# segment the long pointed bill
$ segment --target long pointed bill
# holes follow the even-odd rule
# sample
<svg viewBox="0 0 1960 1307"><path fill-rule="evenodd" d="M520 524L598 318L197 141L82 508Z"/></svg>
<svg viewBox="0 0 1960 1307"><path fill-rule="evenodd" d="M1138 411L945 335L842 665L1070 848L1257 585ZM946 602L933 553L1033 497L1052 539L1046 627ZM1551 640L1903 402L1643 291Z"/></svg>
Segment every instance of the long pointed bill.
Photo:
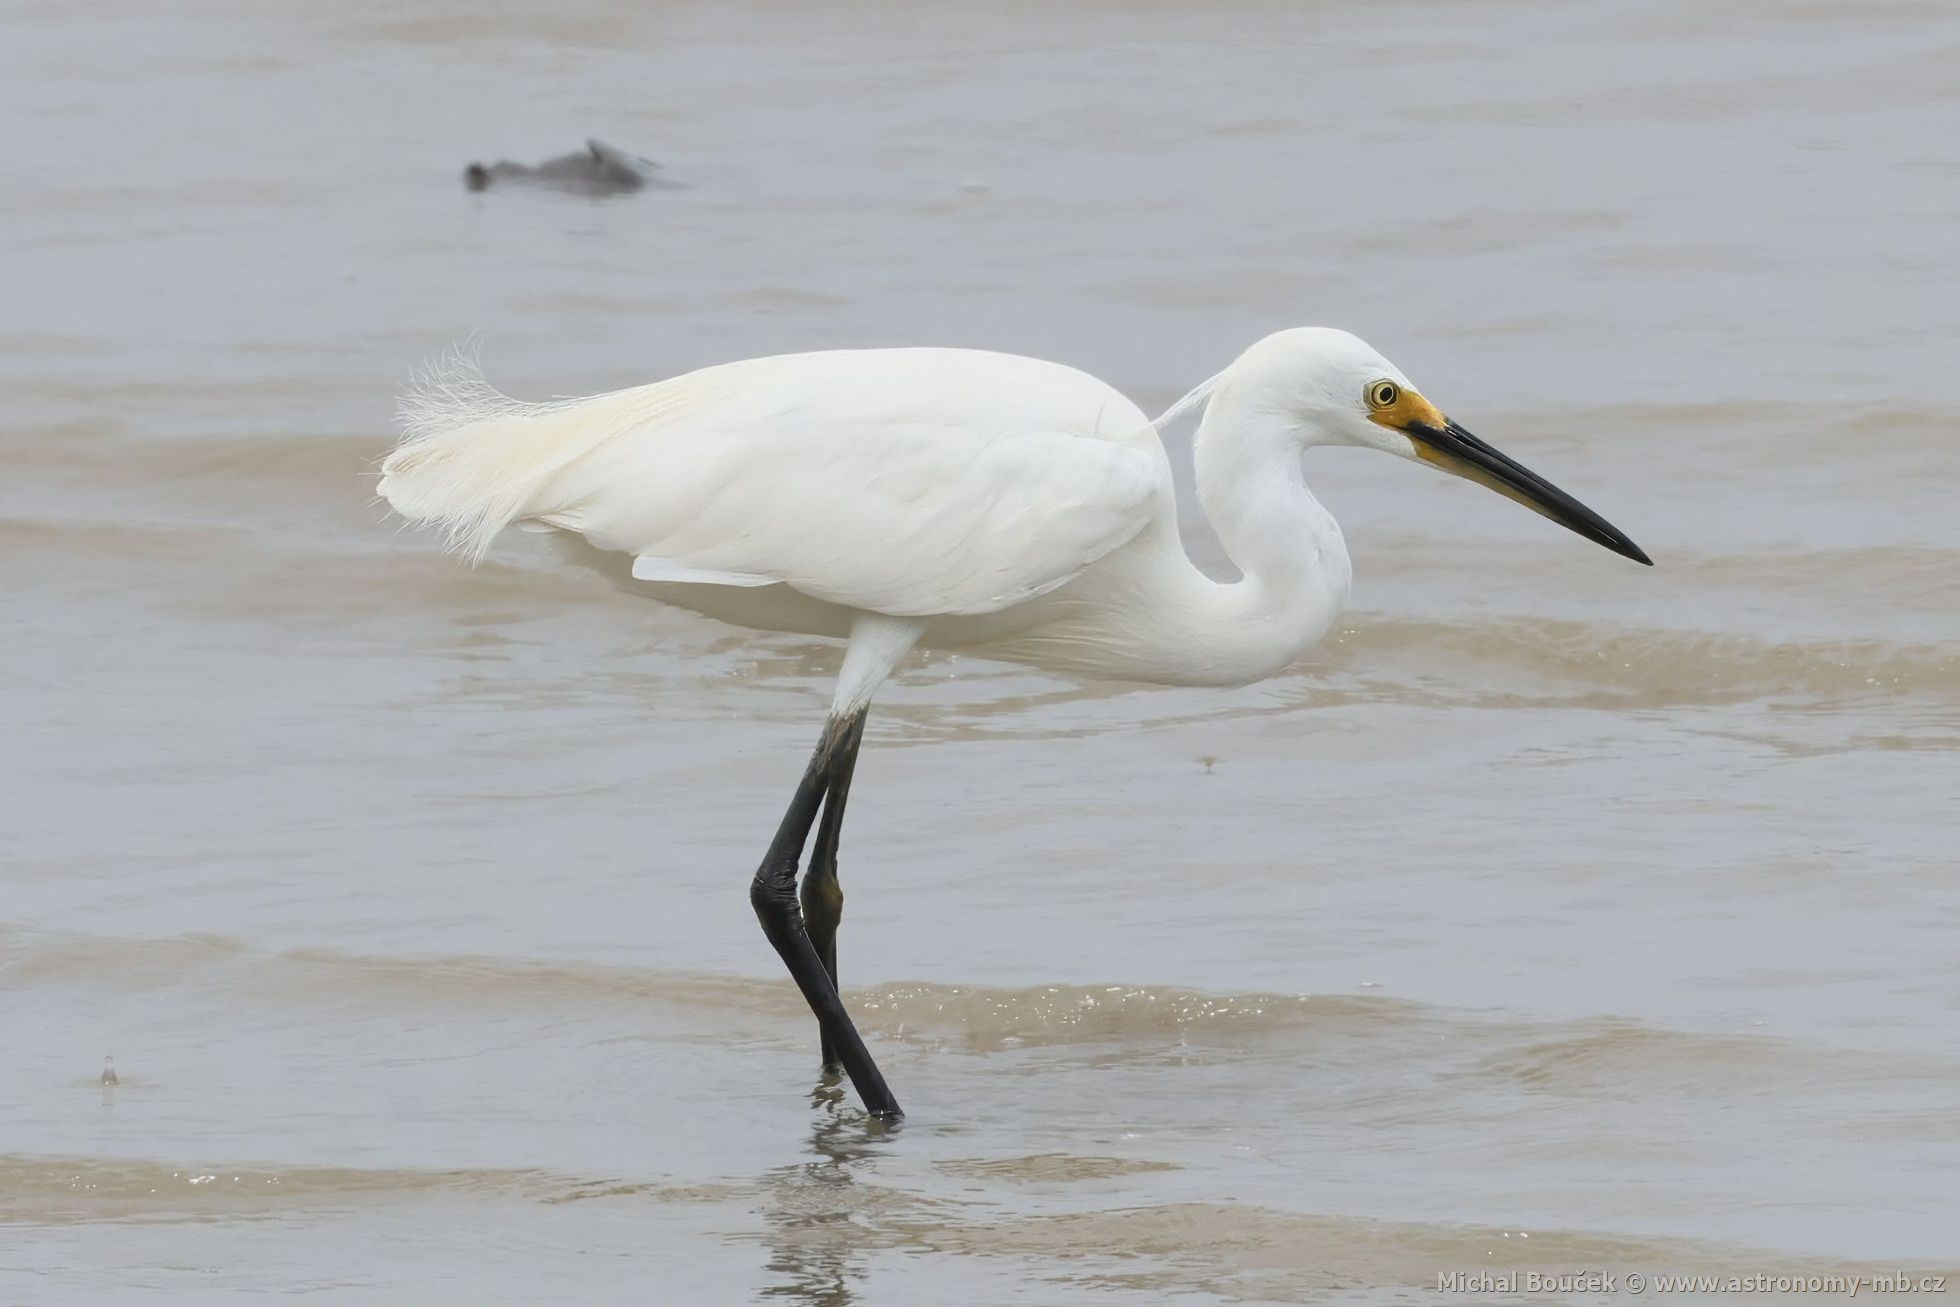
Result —
<svg viewBox="0 0 1960 1307"><path fill-rule="evenodd" d="M1401 428L1411 437L1419 457L1437 467L1486 486L1561 525L1629 559L1651 566L1651 560L1631 539L1576 499L1483 441L1452 420L1441 428L1418 421Z"/></svg>

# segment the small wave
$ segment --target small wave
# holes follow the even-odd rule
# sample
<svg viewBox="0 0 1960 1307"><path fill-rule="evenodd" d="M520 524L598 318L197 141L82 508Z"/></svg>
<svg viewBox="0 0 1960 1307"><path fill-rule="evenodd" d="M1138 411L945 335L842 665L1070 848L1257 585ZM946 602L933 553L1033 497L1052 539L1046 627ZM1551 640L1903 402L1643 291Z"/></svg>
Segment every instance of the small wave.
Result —
<svg viewBox="0 0 1960 1307"><path fill-rule="evenodd" d="M1892 1054L1863 1074L1841 1051L1768 1036L1747 1036L1665 1029L1624 1018L1604 1017L1551 1028L1520 1029L1503 1046L1481 1058L1469 1075L1512 1080L1530 1089L1566 1097L1649 1098L1661 1094L1696 1096L1782 1095L1815 1084L1841 1091L1848 1079L1866 1078L1895 1085L1921 1076L1944 1085L1960 1081L1960 1067L1930 1055Z"/></svg>
<svg viewBox="0 0 1960 1307"><path fill-rule="evenodd" d="M1061 1155L951 1161L934 1168L979 1194L945 1195L893 1187L848 1160L778 1167L752 1179L687 1184L619 1177L580 1177L523 1169L426 1170L292 1165L184 1165L161 1160L0 1154L0 1222L52 1225L108 1221L246 1221L313 1218L324 1211L436 1199L550 1205L591 1202L643 1204L648 1211L727 1203L764 1215L763 1226L731 1237L779 1246L795 1236L782 1270L826 1263L828 1254L899 1251L1015 1259L1054 1282L1165 1293L1210 1292L1236 1300L1306 1302L1358 1287L1435 1291L1440 1274L1487 1271L1733 1273L1737 1266L1774 1266L1782 1275L1913 1272L1935 1268L1816 1259L1717 1242L1550 1228L1520 1229L1441 1221L1392 1221L1347 1214L1300 1212L1247 1203L1178 1201L1003 1213L1002 1201L1020 1202L992 1186L1128 1179L1165 1166L1131 1160Z"/></svg>
<svg viewBox="0 0 1960 1307"><path fill-rule="evenodd" d="M312 947L265 953L228 937L199 934L154 940L0 928L0 982L14 989L36 982L113 979L134 987L219 982L263 998L304 1000L312 995L342 1001L365 993L395 1001L504 1007L522 1004L646 1003L799 1021L808 1019L802 1000L788 981L588 963L566 963L467 956L416 958L373 956ZM1384 996L1204 992L1175 987L1128 985L1056 985L1019 988L915 983L847 989L846 996L863 1027L891 1038L942 1041L979 1049L1107 1040L1251 1036L1307 1028L1420 1022L1429 1018L1422 1006Z"/></svg>
<svg viewBox="0 0 1960 1307"><path fill-rule="evenodd" d="M1149 1173L1181 1170L1176 1163L1146 1159L1045 1153L1019 1157L952 1159L938 1163L936 1168L948 1174L1016 1184L1062 1184L1110 1180Z"/></svg>
<svg viewBox="0 0 1960 1307"><path fill-rule="evenodd" d="M1507 1081L1565 1096L1741 1090L1771 1093L1802 1084L1843 1085L1847 1064L1840 1049L1763 1035L1681 1031L1614 1016L1545 1023L1373 994L1202 991L1172 985L1081 984L1016 987L902 982L846 989L845 999L867 1036L974 1056L1063 1046L1104 1061L1203 1050L1286 1054L1311 1041L1317 1057L1337 1058L1344 1043L1376 1060L1412 1049L1430 1057L1441 1038L1483 1051L1452 1074ZM398 1012L406 1004L505 1012L525 1006L558 1012L609 1005L658 1008L725 1041L733 1029L804 1031L809 1011L788 978L735 976L615 965L469 956L395 957L305 947L272 953L217 934L137 939L0 927L0 985L17 994L35 984L82 982L150 991L169 986L211 986L273 1004L373 1002ZM1951 1083L1960 1072L1953 1061L1925 1054L1886 1060L1886 1075Z"/></svg>
<svg viewBox="0 0 1960 1307"><path fill-rule="evenodd" d="M1951 434L1960 421L1960 408L1937 404L1906 406L1864 403L1826 404L1768 402L1753 399L1680 404L1632 403L1560 409L1549 415L1541 410L1491 414L1496 423L1535 442L1581 443L1581 433L1611 431L1622 441L1677 440L1686 432L1698 439L1673 446L1686 456L1727 446L1746 454L1753 463L1765 449L1774 449L1778 459L1801 458L1829 462L1867 459L1875 452L1918 454L1949 461L1955 452Z"/></svg>
<svg viewBox="0 0 1960 1307"><path fill-rule="evenodd" d="M1939 1268L1825 1260L1707 1241L1553 1229L1521 1230L1442 1222L1387 1221L1349 1215L1298 1213L1245 1203L1183 1202L1055 1212L987 1220L968 1207L919 1214L898 1203L875 1206L866 1199L842 1226L856 1245L1031 1260L1054 1280L1091 1288L1175 1294L1201 1292L1232 1301L1319 1303L1373 1288L1433 1299L1442 1276L1458 1272L1470 1281L1464 1292L1475 1297L1480 1273L1535 1272L1553 1276L1636 1272L1733 1276L1737 1267L1775 1267L1778 1274L1806 1276L1937 1272Z"/></svg>
<svg viewBox="0 0 1960 1307"><path fill-rule="evenodd" d="M182 1164L146 1159L0 1154L0 1220L51 1222L84 1219L120 1219L165 1215L181 1217L263 1214L384 1198L401 1198L441 1193L543 1195L565 1183L542 1172L518 1170L400 1170L317 1166Z"/></svg>
<svg viewBox="0 0 1960 1307"><path fill-rule="evenodd" d="M1427 1011L1416 1004L1380 996L1255 993L1217 994L1170 987L1118 985L1058 985L1016 989L970 986L913 984L878 987L849 994L861 1024L895 1038L949 1043L974 1051L1067 1044L1144 1041L1155 1047L1170 1041L1196 1042L1237 1041L1308 1029L1323 1031L1348 1025L1392 1025L1424 1021Z"/></svg>
<svg viewBox="0 0 1960 1307"><path fill-rule="evenodd" d="M1950 645L1904 645L1880 641L1776 641L1719 631L1621 628L1590 622L1528 617L1471 623L1414 621L1386 617L1352 623L1330 645L1322 667L1339 670L1351 667L1368 678L1385 671L1404 684L1421 684L1429 673L1495 687L1478 693L1482 700L1556 700L1582 694L1633 707L1730 702L1794 696L1838 701L1861 697L1960 692L1960 650Z"/></svg>
<svg viewBox="0 0 1960 1307"><path fill-rule="evenodd" d="M241 1221L312 1218L322 1211L446 1198L472 1202L641 1204L649 1212L726 1203L763 1217L729 1237L771 1246L774 1271L832 1278L845 1259L876 1250L1011 1259L1050 1282L1169 1295L1202 1291L1234 1300L1313 1302L1361 1288L1436 1293L1439 1275L1454 1273L1735 1273L1735 1268L1773 1266L1780 1275L1918 1273L1939 1267L1817 1259L1710 1241L1550 1228L1522 1229L1443 1221L1388 1221L1359 1215L1289 1211L1254 1203L1166 1201L1028 1211L1020 1194L991 1191L994 1185L1128 1179L1169 1167L1132 1160L1061 1155L949 1161L934 1168L963 1187L960 1195L937 1194L881 1183L859 1153L774 1168L752 1179L686 1184L621 1177L580 1177L523 1169L426 1170L290 1165L183 1165L161 1160L0 1154L0 1222L49 1225L107 1221Z"/></svg>
<svg viewBox="0 0 1960 1307"><path fill-rule="evenodd" d="M47 1223L142 1219L254 1219L374 1203L446 1197L511 1200L552 1205L593 1198L631 1196L658 1202L711 1202L745 1193L740 1185L572 1176L536 1168L370 1168L299 1164L182 1163L155 1159L13 1154L0 1154L0 1221Z"/></svg>

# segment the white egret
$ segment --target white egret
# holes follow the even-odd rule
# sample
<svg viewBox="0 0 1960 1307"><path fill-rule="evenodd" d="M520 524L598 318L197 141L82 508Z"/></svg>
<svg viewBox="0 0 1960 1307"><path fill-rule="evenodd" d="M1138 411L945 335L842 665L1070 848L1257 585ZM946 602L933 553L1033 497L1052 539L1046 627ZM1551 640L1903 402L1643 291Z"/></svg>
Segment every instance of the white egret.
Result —
<svg viewBox="0 0 1960 1307"><path fill-rule="evenodd" d="M846 638L836 691L818 745L750 887L755 912L819 1020L826 1069L846 1071L869 1112L896 1118L900 1108L837 996L835 938L843 901L835 866L841 822L868 705L884 680L915 647L955 647L1074 674L1172 684L1239 685L1274 675L1325 634L1350 591L1351 569L1341 532L1304 481L1300 455L1314 445L1362 445L1476 480L1625 557L1650 562L1629 538L1568 495L1450 421L1373 348L1342 330L1304 327L1267 336L1153 423L1129 399L1099 380L1057 363L984 351L922 348L822 352L736 361L634 389L538 404L506 399L459 357L423 376L403 404L404 438L384 463L379 493L405 518L442 527L453 549L475 560L506 525L575 532L601 548L629 552L649 594L743 626ZM1197 496L1241 579L1216 582L1192 565L1178 537L1171 468L1157 429L1173 415L1202 408L1194 445ZM817 842L799 892L797 866L814 825Z"/></svg>

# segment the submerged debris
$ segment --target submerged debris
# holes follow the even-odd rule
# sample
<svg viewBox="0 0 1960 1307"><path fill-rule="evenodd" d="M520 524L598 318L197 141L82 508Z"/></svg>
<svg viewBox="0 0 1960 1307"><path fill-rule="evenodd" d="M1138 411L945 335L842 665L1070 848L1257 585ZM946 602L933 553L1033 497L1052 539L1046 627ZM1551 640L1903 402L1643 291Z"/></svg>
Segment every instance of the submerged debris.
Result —
<svg viewBox="0 0 1960 1307"><path fill-rule="evenodd" d="M463 172L467 189L480 192L494 185L522 185L560 190L576 194L596 196L632 193L650 186L671 187L676 185L657 176L660 165L648 159L625 153L596 140L588 140L586 150L550 159L535 166L503 160L489 165L473 161Z"/></svg>

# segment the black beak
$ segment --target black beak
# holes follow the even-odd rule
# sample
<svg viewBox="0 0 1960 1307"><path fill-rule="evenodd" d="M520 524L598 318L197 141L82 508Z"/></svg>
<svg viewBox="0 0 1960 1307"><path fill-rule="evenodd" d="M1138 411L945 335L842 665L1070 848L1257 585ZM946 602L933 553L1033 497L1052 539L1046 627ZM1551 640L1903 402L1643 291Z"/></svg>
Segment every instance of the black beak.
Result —
<svg viewBox="0 0 1960 1307"><path fill-rule="evenodd" d="M1453 420L1441 430L1423 423L1411 423L1403 429L1415 443L1420 457L1448 471L1480 483L1624 557L1651 566L1651 559L1626 535L1565 492L1476 437Z"/></svg>

